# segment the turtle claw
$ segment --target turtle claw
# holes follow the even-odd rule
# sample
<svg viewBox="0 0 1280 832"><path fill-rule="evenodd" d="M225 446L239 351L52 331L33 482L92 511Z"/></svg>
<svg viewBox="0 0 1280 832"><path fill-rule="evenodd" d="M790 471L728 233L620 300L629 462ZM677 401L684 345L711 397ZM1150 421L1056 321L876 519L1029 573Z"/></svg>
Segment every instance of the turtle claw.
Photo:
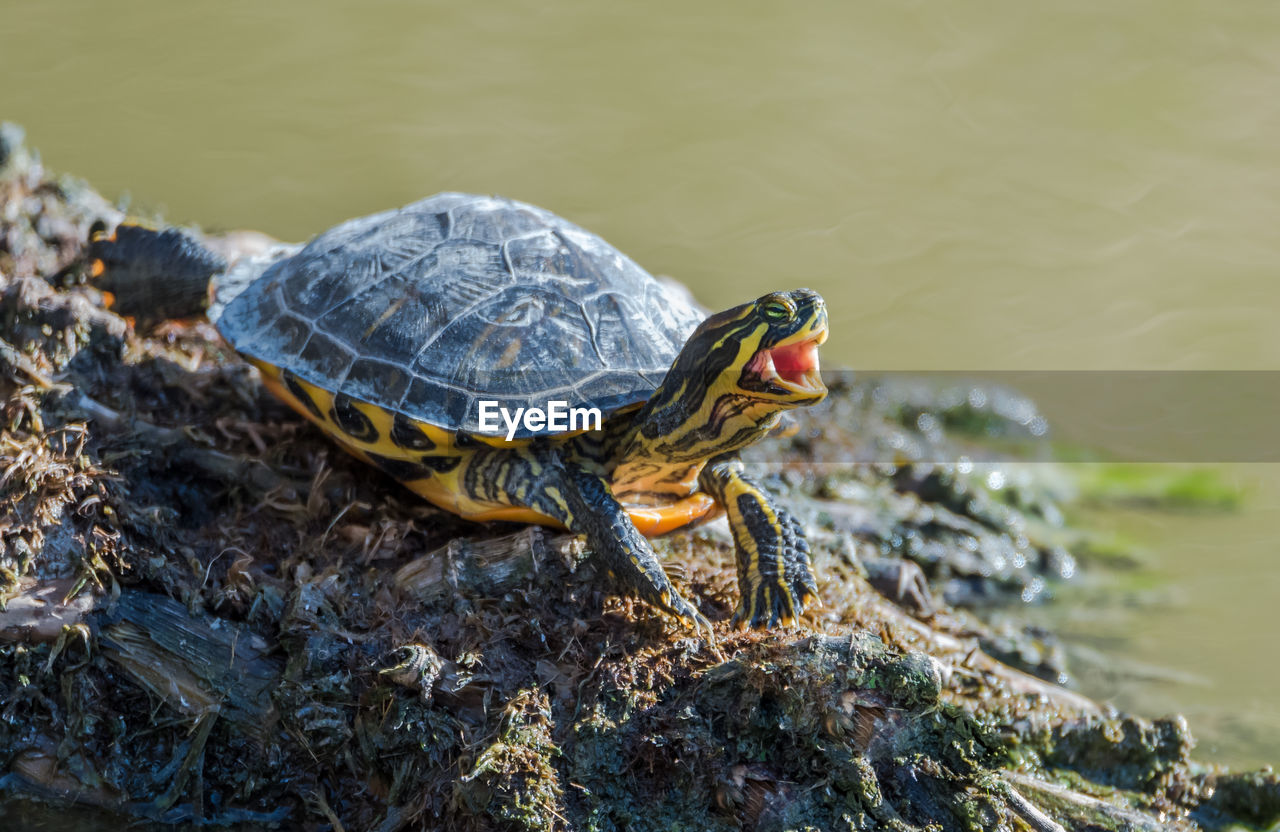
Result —
<svg viewBox="0 0 1280 832"><path fill-rule="evenodd" d="M653 605L676 618L686 625L691 625L710 632L711 624L693 604L670 588L661 591L656 598L642 596Z"/></svg>
<svg viewBox="0 0 1280 832"><path fill-rule="evenodd" d="M656 607L679 620L681 624L695 628L700 632L714 652L719 652L718 640L715 635L712 623L690 602L670 588L658 592L657 597L651 597L645 592L640 596Z"/></svg>
<svg viewBox="0 0 1280 832"><path fill-rule="evenodd" d="M694 623L713 653L719 655L720 651L719 644L712 625L710 621L704 616L698 613Z"/></svg>

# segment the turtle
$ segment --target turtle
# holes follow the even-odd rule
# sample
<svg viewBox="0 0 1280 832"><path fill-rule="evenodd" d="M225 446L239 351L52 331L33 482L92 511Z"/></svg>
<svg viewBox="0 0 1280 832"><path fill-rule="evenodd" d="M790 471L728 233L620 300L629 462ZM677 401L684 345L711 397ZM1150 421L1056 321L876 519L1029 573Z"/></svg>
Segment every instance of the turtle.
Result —
<svg viewBox="0 0 1280 832"><path fill-rule="evenodd" d="M89 247L90 275L117 312L160 319L206 313L227 343L260 372L263 385L347 450L441 508L473 521L513 521L562 528L585 537L588 549L623 588L686 624L710 628L705 616L673 586L647 538L726 514L735 544L739 597L732 625L759 629L792 623L818 595L804 530L797 518L745 471L738 452L782 427L787 412L825 398L817 351L829 333L824 299L810 288L778 291L709 316L682 286L656 278L601 238L542 208L495 196L443 192L401 208L343 222L302 245L270 244L250 253L230 254L194 231L126 223L93 231Z"/></svg>

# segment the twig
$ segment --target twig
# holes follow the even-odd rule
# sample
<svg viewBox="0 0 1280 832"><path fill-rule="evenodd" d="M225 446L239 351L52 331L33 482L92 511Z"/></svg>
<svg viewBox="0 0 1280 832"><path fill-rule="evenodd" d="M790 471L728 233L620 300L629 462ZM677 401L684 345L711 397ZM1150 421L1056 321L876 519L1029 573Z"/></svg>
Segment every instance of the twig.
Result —
<svg viewBox="0 0 1280 832"><path fill-rule="evenodd" d="M1041 809L1030 802L1010 784L1006 781L1005 795L1012 809L1037 832L1066 832L1065 828L1044 813Z"/></svg>

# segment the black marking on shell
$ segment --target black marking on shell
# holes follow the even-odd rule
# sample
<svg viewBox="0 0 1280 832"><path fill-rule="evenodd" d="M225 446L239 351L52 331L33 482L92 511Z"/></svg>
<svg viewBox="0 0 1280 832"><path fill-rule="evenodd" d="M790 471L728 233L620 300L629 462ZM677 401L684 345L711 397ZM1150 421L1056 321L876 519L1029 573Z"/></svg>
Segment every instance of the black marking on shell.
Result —
<svg viewBox="0 0 1280 832"><path fill-rule="evenodd" d="M424 479L430 477L432 472L430 468L421 464L407 460L393 458L366 451L366 455L373 464L395 479L402 482Z"/></svg>
<svg viewBox="0 0 1280 832"><path fill-rule="evenodd" d="M443 474L451 471L455 469L461 461L461 457L455 456L424 456L420 458L421 464L435 472Z"/></svg>
<svg viewBox="0 0 1280 832"><path fill-rule="evenodd" d="M282 371L280 377L287 390L317 419L324 420L324 415L308 392L291 372Z"/></svg>
<svg viewBox="0 0 1280 832"><path fill-rule="evenodd" d="M390 437L393 443L402 448L419 451L426 451L435 450L436 444L416 425L414 421L403 414L397 412L394 416Z"/></svg>
<svg viewBox="0 0 1280 832"><path fill-rule="evenodd" d="M379 438L379 433L369 418L355 406L355 401L344 393L336 393L330 413L331 420L345 433L360 441L367 443L375 443Z"/></svg>

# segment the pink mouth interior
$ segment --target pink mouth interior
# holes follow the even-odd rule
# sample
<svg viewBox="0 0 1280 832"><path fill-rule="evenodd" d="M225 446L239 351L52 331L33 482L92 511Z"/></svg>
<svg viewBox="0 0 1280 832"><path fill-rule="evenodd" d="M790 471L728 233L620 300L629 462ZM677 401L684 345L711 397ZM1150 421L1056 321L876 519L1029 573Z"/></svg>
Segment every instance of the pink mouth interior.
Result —
<svg viewBox="0 0 1280 832"><path fill-rule="evenodd" d="M809 374L817 372L819 365L817 340L808 340L793 344L757 352L749 365L749 370L762 379L777 378L792 385L809 386Z"/></svg>
<svg viewBox="0 0 1280 832"><path fill-rule="evenodd" d="M803 341L790 345L776 348L770 351L775 370L780 378L789 383L798 384L804 383L806 374L819 368L817 344L813 341Z"/></svg>

